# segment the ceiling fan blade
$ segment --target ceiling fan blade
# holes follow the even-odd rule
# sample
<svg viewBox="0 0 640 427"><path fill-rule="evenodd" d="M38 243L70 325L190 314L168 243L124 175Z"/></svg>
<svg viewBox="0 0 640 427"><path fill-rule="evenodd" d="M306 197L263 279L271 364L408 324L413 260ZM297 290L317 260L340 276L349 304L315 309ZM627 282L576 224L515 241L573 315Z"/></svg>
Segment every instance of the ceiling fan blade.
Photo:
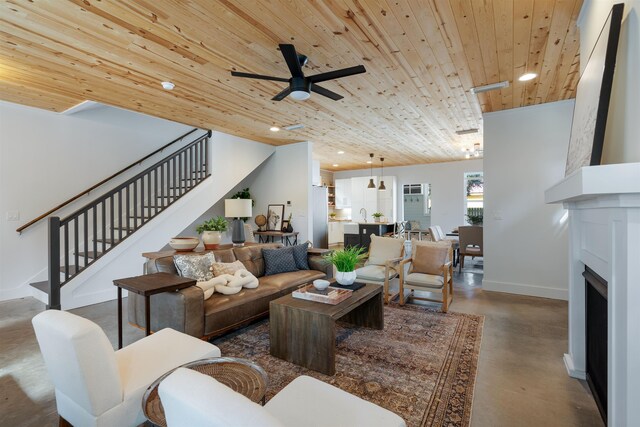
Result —
<svg viewBox="0 0 640 427"><path fill-rule="evenodd" d="M251 78L275 81L285 82L289 82L289 79L271 76L267 76L263 75L248 73L241 72L231 71L231 75L237 77Z"/></svg>
<svg viewBox="0 0 640 427"><path fill-rule="evenodd" d="M344 97L343 96L336 93L327 89L312 83L311 87L311 91L312 91L319 94L334 100L336 101L341 99Z"/></svg>
<svg viewBox="0 0 640 427"><path fill-rule="evenodd" d="M291 73L292 77L304 77L297 53L293 44L280 44L279 46L282 54L286 62Z"/></svg>
<svg viewBox="0 0 640 427"><path fill-rule="evenodd" d="M319 74L314 75L307 78L313 83L317 83L321 82L340 78L361 73L365 73L367 71L363 65L359 65L357 66L351 67Z"/></svg>
<svg viewBox="0 0 640 427"><path fill-rule="evenodd" d="M291 88L290 86L288 87L282 91L272 98L272 100L277 101L281 101L291 93Z"/></svg>

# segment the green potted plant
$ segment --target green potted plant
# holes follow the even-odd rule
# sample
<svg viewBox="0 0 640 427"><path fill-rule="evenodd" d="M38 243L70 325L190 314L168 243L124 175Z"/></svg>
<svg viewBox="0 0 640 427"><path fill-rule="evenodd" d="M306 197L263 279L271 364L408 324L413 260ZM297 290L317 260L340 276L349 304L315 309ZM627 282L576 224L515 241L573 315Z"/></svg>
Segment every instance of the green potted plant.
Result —
<svg viewBox="0 0 640 427"><path fill-rule="evenodd" d="M374 222L380 222L383 215L381 212L376 212L372 214L373 218L374 218Z"/></svg>
<svg viewBox="0 0 640 427"><path fill-rule="evenodd" d="M331 219L335 219L337 215L335 212L331 212L329 215L329 216Z"/></svg>
<svg viewBox="0 0 640 427"><path fill-rule="evenodd" d="M355 270L357 264L363 260L366 255L363 253L365 249L358 246L351 246L341 250L336 250L324 256L323 258L335 266L337 271L336 276L336 280L339 284L347 286L353 284L357 276Z"/></svg>
<svg viewBox="0 0 640 427"><path fill-rule="evenodd" d="M219 217L212 218L197 226L196 231L201 234L205 249L217 249L222 237L222 232L227 231L228 223L224 217L218 216Z"/></svg>
<svg viewBox="0 0 640 427"><path fill-rule="evenodd" d="M482 225L483 223L483 211L482 209L474 208L470 208L469 207L467 215L466 213L467 222L472 225Z"/></svg>

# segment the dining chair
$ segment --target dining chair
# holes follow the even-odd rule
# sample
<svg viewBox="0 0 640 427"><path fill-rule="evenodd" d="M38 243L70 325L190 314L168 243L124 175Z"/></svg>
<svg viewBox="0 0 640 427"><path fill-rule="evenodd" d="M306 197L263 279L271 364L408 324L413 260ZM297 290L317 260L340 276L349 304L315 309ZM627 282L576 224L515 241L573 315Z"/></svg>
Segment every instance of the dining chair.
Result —
<svg viewBox="0 0 640 427"><path fill-rule="evenodd" d="M464 267L464 261L466 256L471 256L473 260L477 256L483 257L483 226L459 226L459 273Z"/></svg>

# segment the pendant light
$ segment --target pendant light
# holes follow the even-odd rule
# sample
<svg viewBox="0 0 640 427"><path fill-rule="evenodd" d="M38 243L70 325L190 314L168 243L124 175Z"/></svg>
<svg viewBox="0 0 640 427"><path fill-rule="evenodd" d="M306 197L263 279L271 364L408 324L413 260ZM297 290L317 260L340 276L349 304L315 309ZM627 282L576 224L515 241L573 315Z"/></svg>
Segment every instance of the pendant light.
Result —
<svg viewBox="0 0 640 427"><path fill-rule="evenodd" d="M383 165L384 159L383 157L380 158L381 164L381 175L380 184L378 188L379 191L386 191L386 187L384 183Z"/></svg>
<svg viewBox="0 0 640 427"><path fill-rule="evenodd" d="M370 177L371 175L369 183L367 187L369 189L375 189L376 187L372 175L373 160L374 154L372 153L370 153L370 159L372 159L368 162L371 164Z"/></svg>

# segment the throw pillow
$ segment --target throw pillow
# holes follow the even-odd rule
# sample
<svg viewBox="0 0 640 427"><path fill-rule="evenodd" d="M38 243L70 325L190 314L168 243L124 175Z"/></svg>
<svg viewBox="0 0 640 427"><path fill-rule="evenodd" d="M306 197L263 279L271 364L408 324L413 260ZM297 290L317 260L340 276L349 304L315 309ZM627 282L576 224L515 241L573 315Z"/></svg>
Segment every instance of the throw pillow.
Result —
<svg viewBox="0 0 640 427"><path fill-rule="evenodd" d="M369 249L369 257L367 263L369 265L384 265L387 260L402 257L402 250L404 246L404 240L388 237L382 237L371 234L371 243Z"/></svg>
<svg viewBox="0 0 640 427"><path fill-rule="evenodd" d="M246 268L240 261L235 261L230 263L222 263L216 262L212 263L211 268L214 276L217 277L221 275L226 274L234 275L236 271L241 270Z"/></svg>
<svg viewBox="0 0 640 427"><path fill-rule="evenodd" d="M262 249L263 258L265 263L265 276L294 271L298 271L293 254L293 247L283 247L285 248L271 249Z"/></svg>
<svg viewBox="0 0 640 427"><path fill-rule="evenodd" d="M413 259L410 273L420 273L434 275L443 275L443 265L447 262L449 246L440 244L433 244L431 245L421 244L414 247L415 252L411 255Z"/></svg>
<svg viewBox="0 0 640 427"><path fill-rule="evenodd" d="M215 260L214 254L210 252L202 255L174 255L174 261L177 271L180 276L190 278L199 281L207 281L214 277L210 269Z"/></svg>
<svg viewBox="0 0 640 427"><path fill-rule="evenodd" d="M308 256L307 252L308 250L309 242L293 246L293 254L296 266L299 270L309 270L310 268L308 262Z"/></svg>

